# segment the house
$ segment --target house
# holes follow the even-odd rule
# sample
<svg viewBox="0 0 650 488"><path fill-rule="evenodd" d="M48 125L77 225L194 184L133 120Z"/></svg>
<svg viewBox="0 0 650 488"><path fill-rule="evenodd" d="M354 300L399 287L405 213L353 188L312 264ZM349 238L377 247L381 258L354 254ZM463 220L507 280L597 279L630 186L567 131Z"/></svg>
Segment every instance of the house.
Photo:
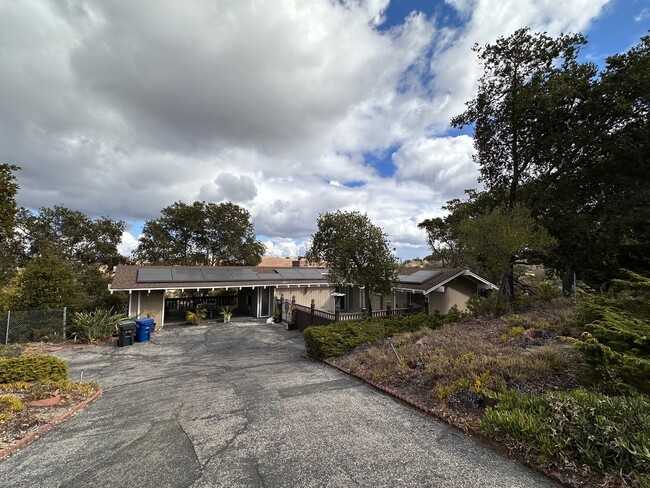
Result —
<svg viewBox="0 0 650 488"><path fill-rule="evenodd" d="M275 299L283 295L286 299L295 298L296 304L310 307L312 299L317 309L333 312L337 304L341 311L356 312L365 307L365 289L354 283L337 288L329 283L326 268L304 267L227 267L189 266L140 266L118 265L112 283L109 287L110 292L129 292L129 315L141 315L145 310L158 324L165 325L166 300L172 291L205 291L226 290L235 295L238 311L260 318L273 315ZM390 301L392 309L420 307L427 307L430 314L437 310L443 314L455 305L460 310L466 310L467 300L481 290L496 288L493 284L466 269L429 269L405 268L400 271L391 294L383 296L375 295L371 297L373 310L384 310Z"/></svg>

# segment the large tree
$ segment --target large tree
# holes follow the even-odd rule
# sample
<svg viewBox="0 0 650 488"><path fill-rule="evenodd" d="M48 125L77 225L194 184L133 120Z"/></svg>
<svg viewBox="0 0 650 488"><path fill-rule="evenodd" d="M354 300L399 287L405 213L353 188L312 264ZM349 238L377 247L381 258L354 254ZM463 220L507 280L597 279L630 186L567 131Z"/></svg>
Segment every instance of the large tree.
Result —
<svg viewBox="0 0 650 488"><path fill-rule="evenodd" d="M387 238L380 227L374 225L366 214L354 211L339 211L320 214L317 221L317 231L312 236L312 242L306 256L310 262L323 263L329 268L329 281L338 286L344 286L348 284L358 284L365 286L366 308L372 313L371 297L373 293L385 294L389 293L396 278L397 261L390 249Z"/></svg>
<svg viewBox="0 0 650 488"><path fill-rule="evenodd" d="M179 201L163 209L159 218L147 221L144 225L140 243L134 253L134 259L154 264L199 265L258 265L265 250L263 244L256 239L249 212L238 205L229 202L217 204L197 201L190 205Z"/></svg>
<svg viewBox="0 0 650 488"><path fill-rule="evenodd" d="M540 218L548 208L548 197L560 182L580 173L581 168L592 163L599 155L599 136L603 130L595 116L594 78L598 70L593 63L578 63L577 58L579 48L587 42L581 34L563 35L553 38L544 33L531 33L528 28L518 30L508 37L499 38L494 44L474 48L484 68L476 98L468 102L466 111L452 120L452 126L474 125L475 161L479 164L481 179L488 192L503 195L504 202L511 210L521 203L530 209L533 216ZM508 283L501 290L506 292L514 290L514 266L507 277Z"/></svg>
<svg viewBox="0 0 650 488"><path fill-rule="evenodd" d="M563 35L553 38L543 33L531 33L527 27L518 30L508 37L501 37L493 44L482 47L473 46L485 71L480 79L477 96L468 102L466 111L451 120L452 127L461 127L474 124L475 161L480 165L481 180L488 190L498 189L507 195L507 205L512 208L518 203L520 186L524 183L542 176L558 176L576 164L577 160L584 157L585 143L591 134L590 125L586 124L589 111L591 80L597 72L596 66L590 63L582 64L576 61L580 46L587 43L581 34Z"/></svg>
<svg viewBox="0 0 650 488"><path fill-rule="evenodd" d="M18 209L15 198L18 190L18 186L15 180L15 172L20 169L18 166L6 164L0 164L0 286L4 285L15 273L17 267L19 254L19 244L16 233L16 224L15 220Z"/></svg>
<svg viewBox="0 0 650 488"><path fill-rule="evenodd" d="M25 234L24 239L27 244L29 256L33 258L49 253L60 257L70 264L81 265L99 266L104 265L110 268L123 260L117 248L121 241L125 225L124 221L116 221L106 217L91 219L81 212L59 205L49 208L42 208L35 214L27 213L22 224Z"/></svg>

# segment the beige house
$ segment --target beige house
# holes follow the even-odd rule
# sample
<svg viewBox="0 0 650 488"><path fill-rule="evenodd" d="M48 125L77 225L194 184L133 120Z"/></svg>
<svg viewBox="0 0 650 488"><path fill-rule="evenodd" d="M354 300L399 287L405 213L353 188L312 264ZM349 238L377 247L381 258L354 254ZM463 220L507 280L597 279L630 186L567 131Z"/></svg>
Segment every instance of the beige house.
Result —
<svg viewBox="0 0 650 488"><path fill-rule="evenodd" d="M282 296L286 299L294 298L297 304L309 307L314 299L316 309L334 312L337 305L342 312L357 312L365 306L365 289L355 284L337 288L328 283L327 268L279 267L133 266L121 265L116 267L113 281L109 288L111 292L129 292L129 315L151 315L159 326L165 324L166 299L176 291L207 291L226 290L236 293L238 311L259 318L273 316L276 300ZM469 298L483 289L496 288L493 284L466 269L427 269L407 268L400 271L391 294L382 296L374 294L371 298L373 310L426 307L430 314L437 310L444 314L455 305L460 310L466 310Z"/></svg>

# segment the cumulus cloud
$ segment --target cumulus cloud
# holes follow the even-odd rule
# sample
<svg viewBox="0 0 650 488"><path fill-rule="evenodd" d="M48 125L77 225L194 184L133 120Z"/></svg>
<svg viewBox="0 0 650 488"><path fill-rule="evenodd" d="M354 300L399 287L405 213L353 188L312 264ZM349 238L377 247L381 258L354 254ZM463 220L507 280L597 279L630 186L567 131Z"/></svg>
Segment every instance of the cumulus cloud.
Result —
<svg viewBox="0 0 650 488"><path fill-rule="evenodd" d="M118 252L124 256L130 256L132 252L138 246L138 242L139 237L137 238L133 236L130 232L125 231L122 235L122 239L120 244L118 246Z"/></svg>
<svg viewBox="0 0 650 488"><path fill-rule="evenodd" d="M443 25L442 19L416 12L389 28L384 28L389 0L327 0L262 2L217 0L183 2L74 0L66 2L0 2L3 34L0 38L0 160L21 165L19 203L32 209L61 203L94 216L105 215L133 222L157 217L161 209L178 200L235 201L250 210L258 234L269 237L269 253L294 256L314 229L318 213L339 209L364 211L386 231L395 247L425 254L425 240L416 223L439 212L444 201L461 195L477 174L470 160L471 138L447 136L449 119L463 110L464 102L473 96L480 69L470 49L474 42L484 44L525 25L552 33L583 30L600 12L607 0L582 0L560 3L550 0L446 0L459 14L462 25ZM385 152L394 148L395 175L382 175L367 157ZM122 249L133 245L133 235L127 235ZM349 181L364 181L364 185L349 188Z"/></svg>

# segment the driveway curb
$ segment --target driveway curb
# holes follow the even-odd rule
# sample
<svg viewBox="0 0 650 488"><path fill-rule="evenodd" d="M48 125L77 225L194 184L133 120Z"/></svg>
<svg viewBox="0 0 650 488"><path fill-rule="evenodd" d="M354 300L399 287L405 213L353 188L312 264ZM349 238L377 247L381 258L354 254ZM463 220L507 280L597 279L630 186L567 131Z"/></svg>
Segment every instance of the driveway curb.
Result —
<svg viewBox="0 0 650 488"><path fill-rule="evenodd" d="M358 379L371 387L384 393L430 416L471 437L474 437L482 443L487 445L494 450L515 459L522 464L549 478L567 488L583 488L584 485L575 484L565 479L560 473L547 470L541 466L530 463L517 453L512 451L497 441L485 435L479 430L472 427L460 428L448 419L436 413L424 405L405 396L394 390L375 383L362 377L356 375L349 370L343 367L333 363L328 359L323 359L324 363L348 375Z"/></svg>
<svg viewBox="0 0 650 488"><path fill-rule="evenodd" d="M20 449L29 444L43 435L53 427L67 419L99 398L100 398L103 392L100 389L89 398L71 408L58 417L54 419L50 422L39 427L34 431L19 440L14 444L0 451L0 461L12 455Z"/></svg>

